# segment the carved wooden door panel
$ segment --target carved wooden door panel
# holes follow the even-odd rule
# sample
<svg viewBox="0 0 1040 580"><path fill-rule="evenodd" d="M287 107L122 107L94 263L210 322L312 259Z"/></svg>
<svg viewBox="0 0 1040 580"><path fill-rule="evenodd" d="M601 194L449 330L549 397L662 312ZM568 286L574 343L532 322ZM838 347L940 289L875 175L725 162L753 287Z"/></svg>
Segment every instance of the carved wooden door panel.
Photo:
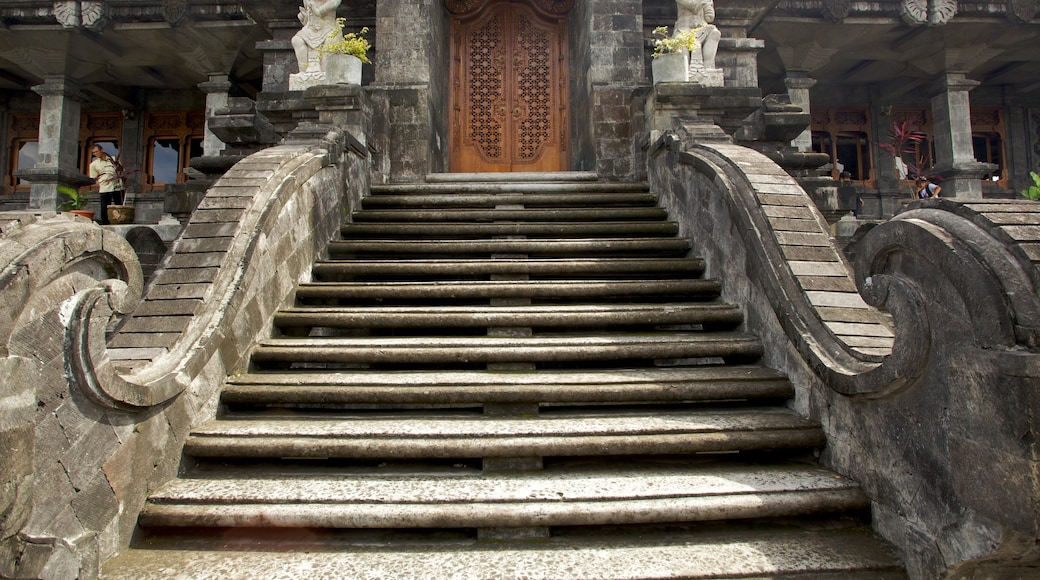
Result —
<svg viewBox="0 0 1040 580"><path fill-rule="evenodd" d="M474 17L467 19L457 17L452 19L452 121L451 165L454 172L556 171L566 168L566 107L567 84L565 55L566 33L565 19L541 16L535 9L518 3L500 2L488 6Z"/></svg>

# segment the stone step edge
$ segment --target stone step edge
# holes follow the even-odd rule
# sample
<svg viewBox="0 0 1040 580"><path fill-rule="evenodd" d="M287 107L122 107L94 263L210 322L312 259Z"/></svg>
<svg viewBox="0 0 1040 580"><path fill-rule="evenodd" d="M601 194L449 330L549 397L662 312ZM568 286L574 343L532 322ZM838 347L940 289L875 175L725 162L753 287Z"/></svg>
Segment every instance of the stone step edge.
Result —
<svg viewBox="0 0 1040 580"><path fill-rule="evenodd" d="M429 438L411 438L405 435L393 437L356 437L348 440L331 438L286 436L190 435L185 444L184 453L195 458L307 458L402 459L518 457L566 457L577 456L681 454L783 449L810 449L822 446L826 442L822 430L816 427L802 427L751 431L729 430L699 433L568 436L553 435L534 437L529 436L488 438L486 433L474 432L461 436Z"/></svg>
<svg viewBox="0 0 1040 580"><path fill-rule="evenodd" d="M598 172L592 171L538 171L536 172L441 172L425 174L426 183L490 182L567 182L572 181L591 182L599 182ZM606 182L610 183L625 183L623 182Z"/></svg>
<svg viewBox="0 0 1040 580"><path fill-rule="evenodd" d="M434 328L457 327L477 328L484 327L596 327L608 325L613 328L636 325L711 324L733 327L743 321L742 311L734 305L706 303L675 304L667 303L659 308L644 308L604 307L599 309L535 308L498 307L494 306L452 307L445 306L429 308L375 305L368 308L340 306L297 307L280 310L275 314L274 325L279 328L300 327L343 328L364 327Z"/></svg>
<svg viewBox="0 0 1040 580"><path fill-rule="evenodd" d="M755 382L714 382L707 384L638 384L578 385L547 384L543 385L411 385L407 386L358 384L301 384L292 381L226 385L221 394L221 401L226 404L415 404L467 404L520 403L550 404L567 403L617 403L700 402L735 400L786 399L794 396L793 388L787 380L761 381Z"/></svg>
<svg viewBox="0 0 1040 580"><path fill-rule="evenodd" d="M595 578L650 578L665 579L754 578L805 575L821 571L848 580L891 580L907 578L898 564L897 554L868 529L860 527L822 531L747 529L737 538L731 533L695 533L670 535L666 538L633 537L624 543L600 539L595 541L554 538L539 543L494 541L494 550L480 542L426 545L315 545L311 537L288 538L270 551L234 550L235 544L220 543L231 548L196 551L178 550L175 545L157 549L133 548L101 565L100 578L107 580L133 580L166 577L172 572L199 580L216 580L227 577L225 570L247 570L256 578L297 577L302 573L314 578L393 578L475 580L490 578L541 580L567 580Z"/></svg>
<svg viewBox="0 0 1040 580"><path fill-rule="evenodd" d="M549 386L583 385L608 388L616 384L668 384L690 382L778 381L787 383L788 379L782 374L772 369L758 365L732 365L724 367L703 368L673 367L616 369L592 372L559 370L519 371L399 371L382 369L378 372L339 370L333 372L309 371L249 373L229 376L227 384L265 384L272 382L301 385L331 385L432 386Z"/></svg>
<svg viewBox="0 0 1040 580"><path fill-rule="evenodd" d="M764 348L758 337L749 336L716 338L710 335L719 333L704 333L704 336L693 335L669 337L658 340L603 341L599 343L567 344L563 341L549 342L533 337L524 344L523 340L511 337L474 337L467 342L456 337L385 338L381 339L355 338L267 339L254 349L252 356L253 362L359 363L440 363L557 362L640 359L668 359L714 357L746 359L756 359L762 356Z"/></svg>
<svg viewBox="0 0 1040 580"><path fill-rule="evenodd" d="M271 527L366 528L467 528L620 525L715 521L741 519L786 517L859 511L869 507L869 501L859 488L851 487L845 489L819 490L790 490L781 492L689 497L561 502L535 501L518 503L400 504L347 502L341 503L285 503L237 504L224 500L211 504L158 504L149 502L141 512L139 523L145 526Z"/></svg>

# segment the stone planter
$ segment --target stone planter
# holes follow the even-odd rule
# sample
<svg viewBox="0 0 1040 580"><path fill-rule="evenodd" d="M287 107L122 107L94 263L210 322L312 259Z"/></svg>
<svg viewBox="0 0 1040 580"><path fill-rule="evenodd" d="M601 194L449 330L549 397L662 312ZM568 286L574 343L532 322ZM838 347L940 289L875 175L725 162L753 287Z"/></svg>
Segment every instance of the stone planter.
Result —
<svg viewBox="0 0 1040 580"><path fill-rule="evenodd" d="M362 61L358 58L350 54L324 54L326 76L328 84L341 84L360 85L362 76Z"/></svg>
<svg viewBox="0 0 1040 580"><path fill-rule="evenodd" d="M689 66L688 55L684 52L662 54L652 60L652 72L654 84L665 82L688 82Z"/></svg>
<svg viewBox="0 0 1040 580"><path fill-rule="evenodd" d="M128 205L109 205L107 208L107 216L110 224L117 225L133 223L135 215L135 207Z"/></svg>

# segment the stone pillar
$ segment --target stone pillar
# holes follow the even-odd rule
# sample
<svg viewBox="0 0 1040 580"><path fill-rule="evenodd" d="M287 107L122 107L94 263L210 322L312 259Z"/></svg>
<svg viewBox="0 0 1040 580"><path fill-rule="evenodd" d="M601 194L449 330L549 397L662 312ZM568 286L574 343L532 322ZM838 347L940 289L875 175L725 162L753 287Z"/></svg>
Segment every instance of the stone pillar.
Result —
<svg viewBox="0 0 1040 580"><path fill-rule="evenodd" d="M208 81L196 85L206 94L206 123L203 146L204 156L217 156L226 146L210 129L210 120L215 114L218 109L226 108L228 104L228 93L232 86L227 74L211 73Z"/></svg>
<svg viewBox="0 0 1040 580"><path fill-rule="evenodd" d="M372 141L378 153L374 158L376 180L406 183L423 182L429 172L443 170L447 142L448 92L449 48L446 13L442 0L385 0L377 3L374 64L375 78L370 87L374 119Z"/></svg>
<svg viewBox="0 0 1040 580"><path fill-rule="evenodd" d="M59 202L57 190L59 186L77 188L94 182L79 171L78 160L79 129L82 103L87 98L80 92L78 84L62 76L52 76L46 78L43 84L32 87L33 91L42 96L38 146L38 160L35 167L16 171L15 176L31 183L28 209L33 210L55 211Z"/></svg>
<svg viewBox="0 0 1040 580"><path fill-rule="evenodd" d="M969 91L980 83L966 78L963 73L946 73L931 86L931 106L933 117L933 140L937 159L932 171L943 177L942 196L966 199L982 199L981 177L996 168L991 164L977 162L974 157L971 133Z"/></svg>
<svg viewBox="0 0 1040 580"><path fill-rule="evenodd" d="M645 83L642 8L640 0L592 0L580 7L578 2L568 18L580 20L570 25L580 24L588 50L588 69L586 78L571 82L584 82L588 90L588 105L582 108L573 97L571 114L574 124L587 123L591 130L590 136L595 154L595 170L601 177L619 179L632 178L645 172L645 161L635 151L637 120L641 106L636 97L635 87ZM579 94L585 88L571 87L571 95Z"/></svg>
<svg viewBox="0 0 1040 580"><path fill-rule="evenodd" d="M745 88L758 88L758 81L757 58L758 54L765 46L765 42L759 39L749 38L728 38L724 37L720 41L717 64L724 72L724 82L726 87Z"/></svg>
<svg viewBox="0 0 1040 580"><path fill-rule="evenodd" d="M808 77L806 71L789 70L785 82L791 104L799 106L805 114L810 114L810 89L816 84L816 80ZM791 145L799 151L807 152L812 150L811 125L791 141Z"/></svg>

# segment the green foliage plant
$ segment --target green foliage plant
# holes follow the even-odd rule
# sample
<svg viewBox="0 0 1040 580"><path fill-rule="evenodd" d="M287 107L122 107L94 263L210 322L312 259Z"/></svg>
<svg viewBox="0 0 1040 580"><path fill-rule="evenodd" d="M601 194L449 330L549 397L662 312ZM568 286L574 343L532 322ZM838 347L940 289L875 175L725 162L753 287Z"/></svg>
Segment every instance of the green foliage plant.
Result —
<svg viewBox="0 0 1040 580"><path fill-rule="evenodd" d="M697 47L696 35L697 29L682 30L678 30L674 36L669 35L668 28L664 26L655 28L652 32L654 39L654 50L652 54L652 58L657 58L664 54L675 53L685 50L692 53Z"/></svg>
<svg viewBox="0 0 1040 580"><path fill-rule="evenodd" d="M371 47L370 42L363 36L369 32L368 27L364 27L357 33L342 33L346 23L344 18L337 18L337 29L329 34L329 40L322 44L317 50L322 54L345 54L357 57L364 63L371 64L367 54Z"/></svg>
<svg viewBox="0 0 1040 580"><path fill-rule="evenodd" d="M1030 176L1035 184L1020 192L1022 196L1035 201L1040 201L1040 176L1035 172L1031 171Z"/></svg>
<svg viewBox="0 0 1040 580"><path fill-rule="evenodd" d="M82 193L76 188L68 186L57 186L57 192L68 198L57 206L61 211L82 210L89 202L87 193Z"/></svg>

